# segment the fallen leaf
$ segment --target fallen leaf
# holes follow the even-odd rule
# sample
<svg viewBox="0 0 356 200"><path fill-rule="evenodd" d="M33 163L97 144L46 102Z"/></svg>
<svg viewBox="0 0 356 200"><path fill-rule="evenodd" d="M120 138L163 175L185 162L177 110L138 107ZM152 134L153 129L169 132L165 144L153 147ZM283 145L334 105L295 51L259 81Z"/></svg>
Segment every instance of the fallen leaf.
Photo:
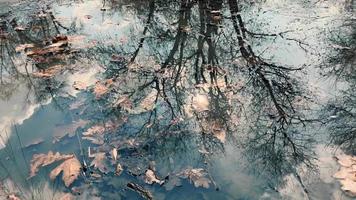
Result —
<svg viewBox="0 0 356 200"><path fill-rule="evenodd" d="M356 181L356 173L353 169L344 167L341 167L339 171L335 173L333 177L339 179L349 179L353 181Z"/></svg>
<svg viewBox="0 0 356 200"><path fill-rule="evenodd" d="M356 163L353 159L353 157L348 155L342 154L344 155L341 155L337 156L337 160L340 165L345 167L349 167Z"/></svg>
<svg viewBox="0 0 356 200"><path fill-rule="evenodd" d="M154 90L146 96L140 103L139 107L144 108L142 109L149 111L147 110L151 110L155 107L155 103L157 95L157 90Z"/></svg>
<svg viewBox="0 0 356 200"><path fill-rule="evenodd" d="M108 167L106 161L107 163L106 154L103 152L98 152L100 153L90 154L89 157L94 158L90 165L91 166L92 166L97 169L103 173L108 173L109 171Z"/></svg>
<svg viewBox="0 0 356 200"><path fill-rule="evenodd" d="M163 180L159 180L155 174L154 171L153 171L149 169L147 171L146 169L144 180L147 184L151 184L156 183L160 184L160 185L164 183L164 181Z"/></svg>
<svg viewBox="0 0 356 200"><path fill-rule="evenodd" d="M195 111L200 112L206 111L209 110L209 100L207 96L205 95L197 94L197 95L193 97L192 106Z"/></svg>
<svg viewBox="0 0 356 200"><path fill-rule="evenodd" d="M205 170L201 168L196 168L198 169L187 169L183 171L183 172L179 174L182 178L187 178L192 182L193 182L195 187L200 187L209 188L209 184L212 182L208 179L209 178L203 177L207 175L207 171L206 173Z"/></svg>
<svg viewBox="0 0 356 200"><path fill-rule="evenodd" d="M94 87L94 91L93 91L95 95L95 97L98 99L99 98L108 92L109 89L103 84L99 82L97 82Z"/></svg>
<svg viewBox="0 0 356 200"><path fill-rule="evenodd" d="M50 151L46 154L34 154L32 160L31 158L30 171L30 178L36 175L40 167L43 167L51 164L57 161L73 158L73 155L62 155L59 153L58 152L54 154L52 151Z"/></svg>
<svg viewBox="0 0 356 200"><path fill-rule="evenodd" d="M118 163L116 168L115 173L117 176L120 176L123 171L123 166L122 168L121 164Z"/></svg>
<svg viewBox="0 0 356 200"><path fill-rule="evenodd" d="M63 66L61 65L57 65L53 66L42 71L40 71L32 73L33 76L39 78L50 78L59 73L63 68Z"/></svg>
<svg viewBox="0 0 356 200"><path fill-rule="evenodd" d="M69 187L79 176L81 169L81 164L77 158L73 155L71 156L73 157L66 160L50 172L50 179L53 180L63 171L63 173L62 180L63 180L66 187Z"/></svg>
<svg viewBox="0 0 356 200"><path fill-rule="evenodd" d="M82 128L88 124L88 121L87 121L80 119L77 121L75 121L68 125L61 125L56 127L53 132L54 132L53 135L57 140L61 139L67 135L70 137L72 137L74 136L76 131L78 128Z"/></svg>
<svg viewBox="0 0 356 200"><path fill-rule="evenodd" d="M10 200L22 200L14 194L10 194L7 199Z"/></svg>
<svg viewBox="0 0 356 200"><path fill-rule="evenodd" d="M356 197L356 182L349 179L344 179L346 180L341 180L340 182L342 186L342 188L341 189L346 192L349 196L354 197Z"/></svg>
<svg viewBox="0 0 356 200"><path fill-rule="evenodd" d="M100 135L96 136L86 136L82 137L82 139L91 141L93 144L100 145L104 144L104 138Z"/></svg>
<svg viewBox="0 0 356 200"><path fill-rule="evenodd" d="M350 156L345 154L341 154L336 157L338 162L341 166L338 172L335 173L333 177L339 179L340 183L342 187L341 188L346 194L352 197L356 197L356 156Z"/></svg>
<svg viewBox="0 0 356 200"><path fill-rule="evenodd" d="M58 200L74 200L75 199L75 195L74 197L71 193L67 193Z"/></svg>
<svg viewBox="0 0 356 200"><path fill-rule="evenodd" d="M87 85L85 83L81 81L75 81L73 84L73 88L76 90L86 90L87 89Z"/></svg>
<svg viewBox="0 0 356 200"><path fill-rule="evenodd" d="M170 175L168 181L165 182L164 186L167 191L169 191L173 189L175 188L173 187L178 187L182 185L180 178L176 176L172 175L171 177Z"/></svg>
<svg viewBox="0 0 356 200"><path fill-rule="evenodd" d="M16 53L17 52L20 52L28 49L31 48L35 47L34 44L22 44L18 46L15 48Z"/></svg>
<svg viewBox="0 0 356 200"><path fill-rule="evenodd" d="M118 156L117 149L115 148L113 148L111 152L112 157L116 162L117 158L117 154Z"/></svg>
<svg viewBox="0 0 356 200"><path fill-rule="evenodd" d="M103 134L105 131L105 127L100 125L95 125L91 127L88 130L83 133L84 136L88 136L99 135Z"/></svg>

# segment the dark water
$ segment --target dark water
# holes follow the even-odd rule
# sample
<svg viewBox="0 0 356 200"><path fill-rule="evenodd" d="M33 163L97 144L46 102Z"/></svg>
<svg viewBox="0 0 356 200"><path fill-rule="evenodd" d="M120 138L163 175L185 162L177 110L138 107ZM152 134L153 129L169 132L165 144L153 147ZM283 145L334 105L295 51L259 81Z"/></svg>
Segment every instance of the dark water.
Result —
<svg viewBox="0 0 356 200"><path fill-rule="evenodd" d="M11 199L9 194L24 199L163 199L352 199L352 195L342 191L338 180L333 177L340 167L336 160L339 155L356 155L355 110L355 21L353 1L283 1L276 0L258 1L215 0L205 1L162 1L154 0L124 1L0 1L0 39L1 43L0 84L0 124L2 147L0 154L1 199ZM70 175L77 177L67 185L63 179L68 168L52 180L48 177L52 170L68 160L64 159L50 162L39 167L34 177L29 176L36 156L50 152L73 156L80 164L80 170ZM148 178L152 171L156 182L152 184ZM123 167L119 174L117 165Z"/></svg>

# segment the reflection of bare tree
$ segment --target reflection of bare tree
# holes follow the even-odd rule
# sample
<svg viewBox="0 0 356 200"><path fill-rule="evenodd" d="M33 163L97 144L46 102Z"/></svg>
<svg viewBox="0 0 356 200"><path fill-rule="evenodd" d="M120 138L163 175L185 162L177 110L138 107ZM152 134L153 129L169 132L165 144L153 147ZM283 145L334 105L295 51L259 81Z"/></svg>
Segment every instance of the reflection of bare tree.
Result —
<svg viewBox="0 0 356 200"><path fill-rule="evenodd" d="M248 115L251 123L248 138L245 144L250 153L251 159L265 167L271 172L281 175L292 172L298 164L303 163L311 167L312 150L310 150L312 138L303 132L303 126L310 121L303 115L303 111L307 110L308 95L301 82L294 76L304 68L294 68L278 64L258 55L248 41L250 35L261 37L277 37L281 34L256 33L246 29L237 0L230 0L226 3L222 1L182 1L173 3L167 7L161 7L162 2L151 0L142 35L134 52L121 47L119 51L126 55L130 55L126 72L118 71L108 76L127 83L126 73L130 71L130 81L137 80L130 89L117 88L118 93L117 98L123 95L128 95L136 101L153 89L157 91L156 102L164 102L171 114L164 117L170 121L184 116L185 99L189 99L193 93L198 91L201 85L209 87L210 91L199 90L209 96L209 111L204 114L195 115L195 119L200 126L203 133L208 132L206 126L216 123L217 129L223 129L228 133L235 128L228 114L241 109L242 104L249 108ZM246 100L233 101L232 105L227 103L232 100L229 94L245 96ZM157 116L157 107L151 113L147 125L152 123L151 116ZM295 39L290 39L283 36L286 40L295 42L300 45L304 43ZM223 15L228 10L231 15L225 19ZM119 61L115 59L116 65L122 64L125 59ZM252 101L248 103L247 98L251 97ZM244 84L241 87L241 79ZM219 87L222 83L224 88Z"/></svg>
<svg viewBox="0 0 356 200"><path fill-rule="evenodd" d="M323 67L327 72L326 76L334 76L339 80L346 82L347 86L341 92L340 97L330 101L327 106L325 106L323 114L326 120L330 134L330 138L332 143L342 148L346 151L355 154L356 144L356 114L355 110L356 102L356 91L355 87L356 81L355 71L356 57L356 44L355 46L356 38L356 25L354 21L346 21L345 24L341 30L347 29L343 32L337 32L331 42L333 43L334 49L330 54L327 61ZM349 35L344 35L345 31Z"/></svg>

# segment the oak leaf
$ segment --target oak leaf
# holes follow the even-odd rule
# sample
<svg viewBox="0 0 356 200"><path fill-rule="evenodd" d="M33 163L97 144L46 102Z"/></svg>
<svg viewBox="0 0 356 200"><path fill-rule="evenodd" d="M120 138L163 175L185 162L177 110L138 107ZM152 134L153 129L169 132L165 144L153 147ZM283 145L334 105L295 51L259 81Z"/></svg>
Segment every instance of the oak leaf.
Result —
<svg viewBox="0 0 356 200"><path fill-rule="evenodd" d="M73 157L66 160L50 172L50 178L51 180L55 179L63 170L63 174L62 179L63 180L66 187L68 187L79 177L81 169L81 164L79 160L74 156Z"/></svg>

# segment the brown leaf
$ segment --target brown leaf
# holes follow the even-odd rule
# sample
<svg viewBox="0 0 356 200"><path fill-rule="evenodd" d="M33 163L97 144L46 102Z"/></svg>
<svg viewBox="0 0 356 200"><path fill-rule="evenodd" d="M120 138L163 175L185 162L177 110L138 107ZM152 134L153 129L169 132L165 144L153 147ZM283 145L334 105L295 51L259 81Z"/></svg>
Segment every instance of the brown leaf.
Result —
<svg viewBox="0 0 356 200"><path fill-rule="evenodd" d="M356 197L356 157L343 154L342 155L338 155L337 158L338 162L341 166L339 171L335 173L333 177L339 179L343 191L350 196L355 197Z"/></svg>
<svg viewBox="0 0 356 200"><path fill-rule="evenodd" d="M99 135L103 134L105 131L105 127L100 125L95 125L91 127L88 130L82 134L85 136L88 136Z"/></svg>
<svg viewBox="0 0 356 200"><path fill-rule="evenodd" d="M58 152L54 154L52 151L49 151L48 154L34 154L30 165L30 178L34 176L35 176L39 169L41 167L49 165L57 161L58 161L66 159L73 158L73 155L61 155Z"/></svg>
<svg viewBox="0 0 356 200"><path fill-rule="evenodd" d="M80 81L75 81L73 85L72 85L75 90L86 90L87 88L87 86L84 82Z"/></svg>
<svg viewBox="0 0 356 200"><path fill-rule="evenodd" d="M65 161L50 172L50 178L51 180L55 179L63 170L63 174L62 179L63 180L66 187L69 187L78 177L80 173L81 169L81 164L77 158L73 155L72 158L65 160Z"/></svg>
<svg viewBox="0 0 356 200"><path fill-rule="evenodd" d="M67 135L69 135L69 137L73 137L75 135L75 131L79 128L82 128L88 124L88 121L87 121L80 119L78 121L74 121L74 122L68 125L63 125L57 126L54 130L53 136L58 140L66 136Z"/></svg>
<svg viewBox="0 0 356 200"><path fill-rule="evenodd" d="M18 46L15 48L16 53L17 52L20 52L26 50L30 48L33 48L34 46L34 44L22 44Z"/></svg>
<svg viewBox="0 0 356 200"><path fill-rule="evenodd" d="M342 188L341 189L346 192L349 196L354 197L356 197L356 182L349 179L344 179L346 180L341 180L340 182L342 186Z"/></svg>
<svg viewBox="0 0 356 200"><path fill-rule="evenodd" d="M53 66L49 68L42 71L40 71L32 73L33 76L39 78L50 78L54 76L60 72L63 68L63 66L61 65L57 65Z"/></svg>
<svg viewBox="0 0 356 200"><path fill-rule="evenodd" d="M101 97L109 91L109 87L113 84L113 80L112 79L108 79L108 80L103 81L103 83L99 81L95 84L93 93L94 91L95 96L97 99Z"/></svg>

